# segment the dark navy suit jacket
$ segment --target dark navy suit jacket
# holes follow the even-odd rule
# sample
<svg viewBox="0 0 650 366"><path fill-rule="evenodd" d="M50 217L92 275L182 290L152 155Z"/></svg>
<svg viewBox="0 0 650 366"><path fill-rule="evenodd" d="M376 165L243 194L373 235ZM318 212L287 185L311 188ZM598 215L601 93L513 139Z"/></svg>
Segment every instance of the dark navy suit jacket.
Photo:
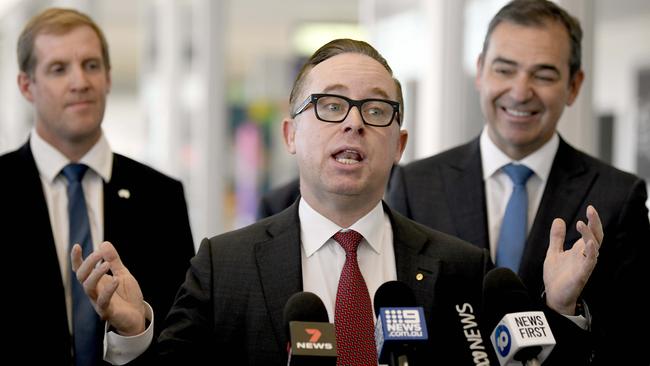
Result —
<svg viewBox="0 0 650 366"><path fill-rule="evenodd" d="M4 314L8 319L4 330L9 339L5 349L24 364L70 365L71 338L69 333L63 286L46 202L39 174L28 142L19 149L0 157L0 234L4 266L4 297L8 311ZM139 282L145 299L150 303L161 322L172 305L176 291L183 281L190 259L195 253L182 184L144 165L118 154L114 155L111 181L104 184L104 239L114 244L123 261ZM127 200L118 195L119 189L128 189L130 196Z"/></svg>
<svg viewBox="0 0 650 366"><path fill-rule="evenodd" d="M650 227L646 205L647 195L645 182L636 176L616 169L575 149L561 139L535 219L528 237L520 268L519 275L532 293L539 295L543 290L543 264L549 241L550 228L554 218L563 218L567 225L565 248L570 248L580 236L575 227L577 220L586 221L586 207L591 204L596 208L602 221L605 235L596 267L582 295L591 310L594 359L597 364L648 364L644 345L648 338L647 331L650 327L650 317L645 313L649 303L643 299L645 285L650 282L650 273L647 261L650 244ZM466 144L428 158L414 162L394 171L387 194L387 200L392 207L409 218L427 226L461 238L481 248L489 248L486 207L479 138Z"/></svg>

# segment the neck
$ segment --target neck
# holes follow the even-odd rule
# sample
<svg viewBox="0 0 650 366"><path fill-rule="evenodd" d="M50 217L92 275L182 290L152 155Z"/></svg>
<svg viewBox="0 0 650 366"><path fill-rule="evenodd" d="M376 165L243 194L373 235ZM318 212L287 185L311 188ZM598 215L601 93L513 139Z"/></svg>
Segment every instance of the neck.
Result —
<svg viewBox="0 0 650 366"><path fill-rule="evenodd" d="M306 191L302 191L302 197L312 208L320 214L333 222L343 228L347 228L351 226L356 222L369 213L380 201L381 197L371 200L366 197L358 197L326 194L321 196L313 195Z"/></svg>
<svg viewBox="0 0 650 366"><path fill-rule="evenodd" d="M87 136L74 140L64 140L52 137L52 135L37 128L36 132L42 139L62 153L67 158L72 162L78 162L97 142L101 136L101 130L97 133L91 136Z"/></svg>

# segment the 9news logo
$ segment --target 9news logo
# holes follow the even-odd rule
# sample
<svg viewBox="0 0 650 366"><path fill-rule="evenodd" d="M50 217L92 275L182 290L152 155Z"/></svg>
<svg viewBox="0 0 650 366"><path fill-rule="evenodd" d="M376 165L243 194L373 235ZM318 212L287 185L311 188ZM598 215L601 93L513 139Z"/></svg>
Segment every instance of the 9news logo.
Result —
<svg viewBox="0 0 650 366"><path fill-rule="evenodd" d="M501 324L496 328L494 338L495 336L495 343L497 346L498 351L501 357L505 357L509 354L511 346L511 336L508 329L505 325Z"/></svg>

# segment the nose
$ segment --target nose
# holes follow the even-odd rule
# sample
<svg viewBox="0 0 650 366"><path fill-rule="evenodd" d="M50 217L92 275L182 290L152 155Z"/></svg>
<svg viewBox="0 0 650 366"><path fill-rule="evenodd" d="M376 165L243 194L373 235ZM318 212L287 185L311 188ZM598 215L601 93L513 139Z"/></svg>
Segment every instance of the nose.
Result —
<svg viewBox="0 0 650 366"><path fill-rule="evenodd" d="M527 101L533 97L533 91L530 84L531 81L529 76L523 74L513 79L509 94L515 101L519 102L523 102Z"/></svg>
<svg viewBox="0 0 650 366"><path fill-rule="evenodd" d="M79 91L83 92L89 90L90 84L86 70L81 66L76 66L72 68L71 75L71 89L74 91Z"/></svg>
<svg viewBox="0 0 650 366"><path fill-rule="evenodd" d="M347 116L343 122L341 122L343 128L345 132L358 132L359 134L363 134L364 128L364 123L362 118L360 109L356 106L352 106Z"/></svg>

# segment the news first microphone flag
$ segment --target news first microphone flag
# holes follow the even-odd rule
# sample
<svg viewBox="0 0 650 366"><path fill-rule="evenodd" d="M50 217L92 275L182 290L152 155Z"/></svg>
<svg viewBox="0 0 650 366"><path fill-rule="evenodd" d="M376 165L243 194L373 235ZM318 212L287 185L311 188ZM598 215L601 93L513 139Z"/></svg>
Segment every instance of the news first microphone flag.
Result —
<svg viewBox="0 0 650 366"><path fill-rule="evenodd" d="M505 315L497 325L491 335L492 342L501 366L520 366L522 362L514 359L516 352L524 348L541 347L541 351L537 356L538 360L543 360L547 358L556 343L545 316L543 312L539 311L525 311L527 312L510 313Z"/></svg>

